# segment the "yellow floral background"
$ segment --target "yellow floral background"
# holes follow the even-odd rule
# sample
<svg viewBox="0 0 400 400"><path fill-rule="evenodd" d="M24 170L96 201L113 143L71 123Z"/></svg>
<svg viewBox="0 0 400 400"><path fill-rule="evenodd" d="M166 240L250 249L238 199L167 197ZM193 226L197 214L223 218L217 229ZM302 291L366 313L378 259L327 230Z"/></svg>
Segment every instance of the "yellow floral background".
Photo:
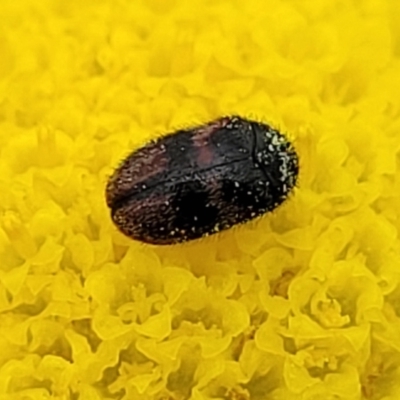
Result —
<svg viewBox="0 0 400 400"><path fill-rule="evenodd" d="M0 1L0 400L113 400L206 400L317 400L400 399L400 3L396 0L37 0ZM204 240L171 247L150 247L121 236L112 224L104 197L105 182L119 161L133 149L161 134L234 113L271 123L293 139L302 164L298 188L282 207L258 221Z"/></svg>

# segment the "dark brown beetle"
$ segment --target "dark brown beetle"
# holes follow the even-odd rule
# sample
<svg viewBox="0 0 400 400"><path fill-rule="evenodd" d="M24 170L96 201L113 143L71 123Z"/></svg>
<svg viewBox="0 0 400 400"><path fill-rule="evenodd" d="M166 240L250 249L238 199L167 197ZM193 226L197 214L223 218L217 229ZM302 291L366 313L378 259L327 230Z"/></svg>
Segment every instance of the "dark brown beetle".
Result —
<svg viewBox="0 0 400 400"><path fill-rule="evenodd" d="M284 201L296 183L298 175L298 157L291 143L280 133L267 125L236 116L224 117L192 129L182 130L167 135L138 149L125 159L110 178L106 191L107 204L110 208L113 221L124 234L134 239L153 244L172 244L200 238L253 219L274 209Z"/></svg>

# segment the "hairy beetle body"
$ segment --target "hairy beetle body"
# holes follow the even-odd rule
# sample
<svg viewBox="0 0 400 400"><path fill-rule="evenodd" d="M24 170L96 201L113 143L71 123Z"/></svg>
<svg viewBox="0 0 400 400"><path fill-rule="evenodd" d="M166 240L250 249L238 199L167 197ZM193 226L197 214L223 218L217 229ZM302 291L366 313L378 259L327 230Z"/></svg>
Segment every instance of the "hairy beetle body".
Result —
<svg viewBox="0 0 400 400"><path fill-rule="evenodd" d="M291 143L280 133L267 125L234 116L221 118L193 129L183 130L167 135L131 153L113 174L108 183L106 191L107 204L110 208L113 221L124 234L134 239L153 244L172 244L200 238L251 220L273 210L283 202L296 183L298 174L298 157Z"/></svg>

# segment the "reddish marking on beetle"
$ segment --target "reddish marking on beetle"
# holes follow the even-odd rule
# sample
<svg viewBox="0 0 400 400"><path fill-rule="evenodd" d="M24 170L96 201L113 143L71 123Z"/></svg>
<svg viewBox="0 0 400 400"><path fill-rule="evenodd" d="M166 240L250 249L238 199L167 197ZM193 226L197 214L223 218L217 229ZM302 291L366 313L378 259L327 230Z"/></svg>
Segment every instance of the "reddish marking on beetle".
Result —
<svg viewBox="0 0 400 400"><path fill-rule="evenodd" d="M211 164L214 158L214 153L211 146L209 146L209 139L212 134L217 130L222 128L228 124L230 120L229 118L223 118L208 124L203 127L197 129L192 137L193 145L197 148L198 154L196 159L199 166L207 166Z"/></svg>
<svg viewBox="0 0 400 400"><path fill-rule="evenodd" d="M166 169L168 165L168 158L164 147L155 145L141 149L136 155L129 157L124 165L118 169L117 168L118 173L114 173L109 182L106 191L107 203L110 207L116 200L132 190L132 186L140 184L152 177L158 175Z"/></svg>
<svg viewBox="0 0 400 400"><path fill-rule="evenodd" d="M160 146L154 146L147 149L148 153L144 155L141 159L142 162L137 170L135 170L134 176L136 181L139 183L145 181L150 178L159 174L159 173L164 171L168 164L168 159L165 155L165 148L161 148Z"/></svg>
<svg viewBox="0 0 400 400"><path fill-rule="evenodd" d="M169 195L152 195L144 200L133 201L127 205L116 210L113 216L113 219L121 232L133 238L149 243L155 243L154 236L148 235L149 226L145 227L144 225L152 215L158 215L160 210L164 210L164 218L167 217L168 211L170 211L170 207L169 207L171 199ZM161 223L159 227L158 225L159 218L152 219L153 223L152 229L156 229L160 230L160 237L164 236L163 231L165 228ZM156 243L162 243L162 239L158 239ZM136 216L135 220L130 219L132 215Z"/></svg>
<svg viewBox="0 0 400 400"><path fill-rule="evenodd" d="M197 164L201 167L205 167L211 164L214 158L214 154L210 147L209 147L205 145L202 147L198 147L197 155L196 160L197 160Z"/></svg>
<svg viewBox="0 0 400 400"><path fill-rule="evenodd" d="M203 146L204 141L208 141L208 139L215 131L224 127L232 120L229 118L220 118L222 119L217 120L205 125L202 127L196 129L195 133L192 138L195 146Z"/></svg>

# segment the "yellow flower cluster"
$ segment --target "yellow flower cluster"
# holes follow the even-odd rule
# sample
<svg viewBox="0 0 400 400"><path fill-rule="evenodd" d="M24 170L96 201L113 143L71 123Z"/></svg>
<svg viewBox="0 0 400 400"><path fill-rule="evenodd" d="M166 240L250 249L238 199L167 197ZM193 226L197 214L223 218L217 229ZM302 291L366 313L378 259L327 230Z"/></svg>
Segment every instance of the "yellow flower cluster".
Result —
<svg viewBox="0 0 400 400"><path fill-rule="evenodd" d="M400 392L400 3L395 0L189 0L17 0L0 2L0 400L207 400L211 399L238 400L399 400ZM113 227L104 199L105 183L114 166L132 149L159 134L234 113L272 123L293 139L302 164L299 186L284 206L260 220L201 241L170 247L151 247L126 239Z"/></svg>

